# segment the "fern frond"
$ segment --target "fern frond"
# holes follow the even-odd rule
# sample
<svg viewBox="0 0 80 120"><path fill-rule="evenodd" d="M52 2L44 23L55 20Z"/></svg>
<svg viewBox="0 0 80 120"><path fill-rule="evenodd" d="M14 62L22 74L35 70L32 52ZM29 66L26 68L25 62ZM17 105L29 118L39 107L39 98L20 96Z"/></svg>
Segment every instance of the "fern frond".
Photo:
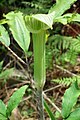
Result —
<svg viewBox="0 0 80 120"><path fill-rule="evenodd" d="M57 63L63 63L61 64L65 63L69 63L73 65L76 63L77 57L80 52L80 37L75 38L71 37L58 35L54 35L54 36L49 37L49 42L48 47L51 51L53 56L55 56L55 58L54 58Z"/></svg>
<svg viewBox="0 0 80 120"><path fill-rule="evenodd" d="M59 79L53 79L52 82L53 82L64 85L64 86L68 86L72 83L76 81L80 82L78 81L80 81L80 76L75 76L71 77L67 78L68 77L64 78L59 78L61 79L57 78Z"/></svg>

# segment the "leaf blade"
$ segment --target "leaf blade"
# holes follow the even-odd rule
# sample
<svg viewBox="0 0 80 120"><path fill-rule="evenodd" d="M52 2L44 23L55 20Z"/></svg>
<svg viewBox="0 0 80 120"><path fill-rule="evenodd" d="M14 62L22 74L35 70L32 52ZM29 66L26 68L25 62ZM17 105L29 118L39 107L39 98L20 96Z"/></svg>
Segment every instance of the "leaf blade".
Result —
<svg viewBox="0 0 80 120"><path fill-rule="evenodd" d="M44 99L44 106L49 115L51 119L51 120L55 120L55 118L48 105Z"/></svg>
<svg viewBox="0 0 80 120"><path fill-rule="evenodd" d="M54 19L55 18L61 16L65 11L69 9L72 4L78 0L57 0L55 5L53 5L49 11L49 13L51 13L55 11Z"/></svg>
<svg viewBox="0 0 80 120"><path fill-rule="evenodd" d="M7 112L8 118L10 116L13 109L17 107L20 102L22 98L25 93L25 89L26 90L28 86L26 85L24 86L23 86L20 88L15 92L14 92L9 101L7 107Z"/></svg>
<svg viewBox="0 0 80 120"><path fill-rule="evenodd" d="M78 89L77 82L74 82L69 89L67 89L64 95L62 102L62 111L61 111L63 118L67 118L70 114L73 107L77 101L77 99L80 94L80 90Z"/></svg>
<svg viewBox="0 0 80 120"><path fill-rule="evenodd" d="M2 100L0 100L0 119L1 117L6 119L6 107Z"/></svg>
<svg viewBox="0 0 80 120"><path fill-rule="evenodd" d="M10 69L6 69L6 70L1 72L0 75L0 79L8 79L13 71L15 69L11 68Z"/></svg>
<svg viewBox="0 0 80 120"><path fill-rule="evenodd" d="M8 46L10 45L10 41L9 36L7 30L2 26L4 25L0 25L0 41L7 46Z"/></svg>
<svg viewBox="0 0 80 120"><path fill-rule="evenodd" d="M0 114L0 120L7 120L7 118Z"/></svg>
<svg viewBox="0 0 80 120"><path fill-rule="evenodd" d="M6 17L7 21L8 24L12 33L14 38L19 45L24 51L26 54L27 52L29 47L30 41L30 34L25 25L25 24L22 13L20 12L17 13L11 12L6 15L3 15Z"/></svg>
<svg viewBox="0 0 80 120"><path fill-rule="evenodd" d="M74 110L66 120L80 120L80 108L78 108Z"/></svg>

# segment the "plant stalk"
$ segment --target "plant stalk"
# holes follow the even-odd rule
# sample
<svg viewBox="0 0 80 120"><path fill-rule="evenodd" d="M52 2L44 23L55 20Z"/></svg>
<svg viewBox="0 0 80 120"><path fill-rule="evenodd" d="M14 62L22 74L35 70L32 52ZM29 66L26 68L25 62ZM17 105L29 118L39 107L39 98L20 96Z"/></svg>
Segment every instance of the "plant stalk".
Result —
<svg viewBox="0 0 80 120"><path fill-rule="evenodd" d="M37 119L41 120L44 120L45 119L44 116L44 111L43 106L44 108L43 101L43 94L42 96L43 89L45 82L45 35L46 35L45 31L41 31L38 33L33 33L32 35L33 39L33 43L34 55L34 77L36 92L35 90L36 94L35 92L36 95L37 107L39 118Z"/></svg>
<svg viewBox="0 0 80 120"><path fill-rule="evenodd" d="M43 88L45 83L45 35L46 35L45 31L42 31L38 33L33 33L32 37L33 35L33 43L34 57L34 73L35 87L38 89Z"/></svg>

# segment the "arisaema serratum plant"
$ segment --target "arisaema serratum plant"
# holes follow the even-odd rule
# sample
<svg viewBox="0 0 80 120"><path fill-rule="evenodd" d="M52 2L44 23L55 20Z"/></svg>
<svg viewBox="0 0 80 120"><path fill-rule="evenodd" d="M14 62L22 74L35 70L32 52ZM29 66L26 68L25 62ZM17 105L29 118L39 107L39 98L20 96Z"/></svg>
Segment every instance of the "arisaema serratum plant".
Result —
<svg viewBox="0 0 80 120"><path fill-rule="evenodd" d="M23 49L25 53L25 55L29 45L29 32L33 33L32 34L33 41L34 57L34 76L36 97L38 105L39 120L43 120L46 118L44 118L43 101L43 94L42 96L43 89L45 82L46 78L45 61L45 48L46 34L46 30L50 28L52 28L53 23L59 21L60 23L59 19L64 12L68 9L70 8L71 4L78 0L56 0L56 4L51 8L48 14L42 14L30 15L25 15L24 20L23 22L23 19L21 13L16 13L12 12L6 15L5 16L9 25L13 35L15 39L22 49ZM66 24L67 23L66 19L60 19L62 23ZM25 25L26 24L26 27L25 29ZM24 24L24 22L25 20L25 24Z"/></svg>
<svg viewBox="0 0 80 120"><path fill-rule="evenodd" d="M49 12L49 14L38 14L29 16L25 16L25 21L27 29L32 33L33 40L34 56L34 74L35 86L37 90L36 91L38 106L39 118L40 120L44 120L43 104L43 98L42 94L45 81L46 80L45 75L45 48L46 30L50 28L52 28L53 23L55 19L63 14L65 10L66 10L70 7L71 3L75 2L77 0L70 0L66 1L64 0L63 1L61 0L57 0L55 5L51 9Z"/></svg>

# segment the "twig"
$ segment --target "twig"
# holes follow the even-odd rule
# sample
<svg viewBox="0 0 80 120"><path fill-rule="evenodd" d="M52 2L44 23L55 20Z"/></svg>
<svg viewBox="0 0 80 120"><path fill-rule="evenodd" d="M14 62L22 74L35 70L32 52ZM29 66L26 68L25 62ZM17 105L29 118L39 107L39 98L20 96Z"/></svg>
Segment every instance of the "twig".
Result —
<svg viewBox="0 0 80 120"><path fill-rule="evenodd" d="M30 79L31 85L33 88L34 86L34 81L32 75L30 74L30 70L28 64L27 64L18 56L7 46L3 43L2 43L8 50L16 59L22 63L28 68L27 72L29 73L28 76L29 81ZM26 75L27 75L26 71L25 74Z"/></svg>
<svg viewBox="0 0 80 120"><path fill-rule="evenodd" d="M66 26L70 28L75 34L79 35L80 33L77 32L71 25L67 24Z"/></svg>
<svg viewBox="0 0 80 120"><path fill-rule="evenodd" d="M29 95L29 96L25 98L20 102L23 102L28 100L33 96Z"/></svg>
<svg viewBox="0 0 80 120"><path fill-rule="evenodd" d="M18 56L8 47L4 45L10 52L14 57L22 63L27 66L27 64Z"/></svg>
<svg viewBox="0 0 80 120"><path fill-rule="evenodd" d="M55 64L54 65L55 67L69 74L69 75L77 77L78 75L75 74L71 72L70 71L63 68L62 67Z"/></svg>
<svg viewBox="0 0 80 120"><path fill-rule="evenodd" d="M54 87L50 88L46 90L44 90L44 94L46 92L48 92L57 88L63 86L61 85L61 84Z"/></svg>
<svg viewBox="0 0 80 120"><path fill-rule="evenodd" d="M10 65L13 61L10 61L4 68L3 66L3 70L6 70Z"/></svg>
<svg viewBox="0 0 80 120"><path fill-rule="evenodd" d="M30 81L24 81L22 82L21 80L21 83L10 85L12 86L7 87L7 89L10 89L16 87L18 88L24 85L29 84L30 84Z"/></svg>

